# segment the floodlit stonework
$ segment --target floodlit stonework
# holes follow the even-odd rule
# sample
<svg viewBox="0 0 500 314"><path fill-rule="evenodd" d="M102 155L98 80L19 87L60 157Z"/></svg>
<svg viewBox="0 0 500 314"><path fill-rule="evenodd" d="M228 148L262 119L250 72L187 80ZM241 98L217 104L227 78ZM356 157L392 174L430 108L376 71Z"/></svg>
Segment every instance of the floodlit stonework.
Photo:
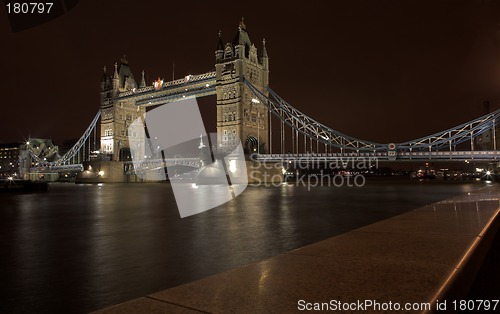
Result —
<svg viewBox="0 0 500 314"><path fill-rule="evenodd" d="M263 153L268 151L268 109L256 99L252 92L242 83L247 80L267 96L267 89L269 82L269 60L265 46L265 39L259 55L257 47L252 43L246 30L246 26L242 20L233 41L224 44L220 33L217 49L215 53L216 59L217 122L218 148L225 150L235 146L241 140L246 153L258 152Z"/></svg>

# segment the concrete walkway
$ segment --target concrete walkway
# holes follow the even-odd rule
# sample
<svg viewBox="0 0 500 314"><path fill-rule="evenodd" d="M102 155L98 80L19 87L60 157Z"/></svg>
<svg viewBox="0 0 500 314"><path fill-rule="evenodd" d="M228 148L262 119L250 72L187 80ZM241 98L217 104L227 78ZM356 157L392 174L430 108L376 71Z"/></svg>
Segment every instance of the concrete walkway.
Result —
<svg viewBox="0 0 500 314"><path fill-rule="evenodd" d="M430 303L431 309L436 310L436 300L447 300L448 311L453 308L451 302L465 297L488 250L500 223L500 218L496 219L500 210L500 185L491 185L478 191L434 204L304 247L235 269L95 312L100 314L129 313L288 313L311 307L334 310L340 300L353 310L372 312L381 309L395 309L398 303L402 308L409 303ZM373 305L367 308L371 300Z"/></svg>

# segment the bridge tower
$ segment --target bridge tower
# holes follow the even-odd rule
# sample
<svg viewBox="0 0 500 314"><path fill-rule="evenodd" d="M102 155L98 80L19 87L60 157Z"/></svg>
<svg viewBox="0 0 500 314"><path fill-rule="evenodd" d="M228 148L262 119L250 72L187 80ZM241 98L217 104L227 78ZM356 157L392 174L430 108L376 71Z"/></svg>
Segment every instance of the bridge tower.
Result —
<svg viewBox="0 0 500 314"><path fill-rule="evenodd" d="M100 152L108 156L110 160L117 161L130 161L132 152L139 150L138 155L144 155L144 138L139 134L128 134L128 128L133 121L139 116L143 116L145 112L145 107L137 106L133 100L118 100L117 96L121 93L129 91L134 91L138 88L142 88L146 86L144 71L142 73L142 79L138 86L129 67L128 62L124 56L121 60L120 64L115 63L113 75L108 77L105 66L101 82L101 135Z"/></svg>
<svg viewBox="0 0 500 314"><path fill-rule="evenodd" d="M251 41L247 32L243 18L240 23L234 40L224 44L220 31L217 48L215 52L216 62L217 127L217 149L223 151L232 150L238 143L238 139L240 139L246 153L258 152L262 153L267 152L269 137L268 111L264 104L260 103L248 88L244 84L244 80L247 80L268 96L267 88L269 83L269 60L265 46L265 39L259 55L257 48Z"/></svg>

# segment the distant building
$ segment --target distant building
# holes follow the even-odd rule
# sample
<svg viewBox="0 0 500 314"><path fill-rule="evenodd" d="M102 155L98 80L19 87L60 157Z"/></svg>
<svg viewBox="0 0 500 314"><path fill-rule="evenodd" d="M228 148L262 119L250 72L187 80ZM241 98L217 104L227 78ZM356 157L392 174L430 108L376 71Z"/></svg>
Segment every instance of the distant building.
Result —
<svg viewBox="0 0 500 314"><path fill-rule="evenodd" d="M59 149L57 145L54 145L51 139L30 138L26 143L18 144L20 147L18 162L19 162L19 171L18 175L24 179L28 179L28 175L30 167L36 166L40 166L42 164L55 161L60 157L59 152L58 154Z"/></svg>
<svg viewBox="0 0 500 314"><path fill-rule="evenodd" d="M19 173L18 168L19 170L19 161L20 143L15 142L11 143L0 144L0 177L4 177L17 176Z"/></svg>

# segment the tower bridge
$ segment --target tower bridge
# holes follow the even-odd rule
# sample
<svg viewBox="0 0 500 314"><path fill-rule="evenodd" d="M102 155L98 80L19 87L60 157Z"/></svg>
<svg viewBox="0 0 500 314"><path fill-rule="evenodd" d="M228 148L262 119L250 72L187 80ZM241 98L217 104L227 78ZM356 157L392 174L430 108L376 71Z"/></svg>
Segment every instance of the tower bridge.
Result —
<svg viewBox="0 0 500 314"><path fill-rule="evenodd" d="M144 71L139 85L135 81L127 60L123 58L120 64L115 64L113 75L108 77L105 69L101 82L101 152L111 156L110 159L116 161L127 161L132 155L131 150L139 150L138 156L144 155L144 137L127 134L128 128L137 117L144 116L146 107L164 104L190 97L201 97L216 94L217 102L217 146L221 149L233 147L241 138L251 152L259 142L265 151L268 134L268 111L263 104L254 102L255 97L245 82L250 81L256 89L266 96L269 79L269 62L264 39L260 53L251 41L243 21L239 25L234 41L224 43L220 32L215 55L215 71L196 75L189 75L183 78L167 82L160 79L154 81L152 85L146 86Z"/></svg>
<svg viewBox="0 0 500 314"><path fill-rule="evenodd" d="M145 132L135 132L130 127L135 119L144 119L147 106L157 106L192 97L216 96L217 124L217 137L213 145L216 150L229 151L241 143L246 153L253 154L254 160L265 162L281 162L285 160L316 160L320 158L366 157L397 161L419 160L473 160L496 161L500 158L496 134L500 116L500 111L495 111L455 127L410 141L399 143L377 143L351 137L323 124L292 106L269 87L269 59L264 38L259 48L251 41L245 24L242 19L232 41L225 42L220 31L215 52L215 71L188 76L170 81L158 79L148 85L144 71L138 84L125 57L115 64L111 74L104 68L100 85L100 109L83 135L69 151L58 159L49 161L41 159L31 147L27 146L25 158L30 159L31 171L57 171L61 169L77 169L84 161L97 160L111 162L121 162L124 166L123 173L130 173L131 156L143 156L147 160L147 145L151 144ZM192 155L185 158L185 164L196 166ZM163 163L176 163L171 159Z"/></svg>

